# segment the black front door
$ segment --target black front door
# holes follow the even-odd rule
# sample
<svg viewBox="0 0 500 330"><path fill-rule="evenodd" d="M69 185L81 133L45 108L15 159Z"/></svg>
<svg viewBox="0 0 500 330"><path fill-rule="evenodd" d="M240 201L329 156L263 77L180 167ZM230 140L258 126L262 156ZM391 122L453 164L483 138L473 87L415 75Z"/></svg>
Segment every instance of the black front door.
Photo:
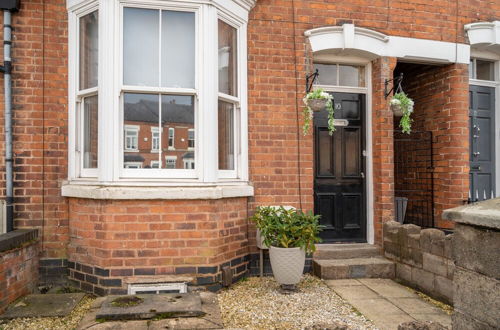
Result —
<svg viewBox="0 0 500 330"><path fill-rule="evenodd" d="M320 223L326 227L320 235L324 242L366 242L365 173L365 138L364 134L365 110L365 95L348 93L333 93L334 99L336 130L330 137L327 126L327 110L314 114L315 154L314 186L315 206L315 214L321 215Z"/></svg>
<svg viewBox="0 0 500 330"><path fill-rule="evenodd" d="M476 86L470 85L470 108L469 112L470 124L470 201L478 201L493 198L495 189L495 89L491 87Z"/></svg>

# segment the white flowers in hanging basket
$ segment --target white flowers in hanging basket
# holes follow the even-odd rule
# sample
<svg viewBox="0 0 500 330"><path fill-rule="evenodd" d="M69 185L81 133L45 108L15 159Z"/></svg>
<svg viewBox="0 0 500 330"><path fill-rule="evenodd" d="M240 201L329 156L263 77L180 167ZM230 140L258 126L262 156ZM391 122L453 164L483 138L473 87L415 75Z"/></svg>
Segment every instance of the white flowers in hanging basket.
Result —
<svg viewBox="0 0 500 330"><path fill-rule="evenodd" d="M401 117L399 127L401 127L403 133L409 134L411 131L411 124L413 120L410 117L411 113L413 113L414 105L414 101L410 98L403 92L399 92L394 94L390 102L390 107L393 112L394 116Z"/></svg>
<svg viewBox="0 0 500 330"><path fill-rule="evenodd" d="M304 120L303 131L304 135L307 135L310 129L312 119L313 119L313 112L319 112L325 109L328 111L328 129L331 136L335 130L334 121L333 96L319 88L307 94L303 99L303 101L306 107L304 109Z"/></svg>

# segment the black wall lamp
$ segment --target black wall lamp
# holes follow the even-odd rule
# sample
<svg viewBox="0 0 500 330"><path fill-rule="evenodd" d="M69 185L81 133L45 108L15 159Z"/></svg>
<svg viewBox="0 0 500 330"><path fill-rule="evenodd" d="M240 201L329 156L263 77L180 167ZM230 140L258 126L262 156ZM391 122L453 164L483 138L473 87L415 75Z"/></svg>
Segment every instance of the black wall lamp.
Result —
<svg viewBox="0 0 500 330"><path fill-rule="evenodd" d="M401 84L403 80L403 73L399 73L401 74L393 79L386 79L385 82L385 99L393 92L397 93L402 91L402 87ZM388 90L388 86L390 82L394 82L393 83L392 89Z"/></svg>

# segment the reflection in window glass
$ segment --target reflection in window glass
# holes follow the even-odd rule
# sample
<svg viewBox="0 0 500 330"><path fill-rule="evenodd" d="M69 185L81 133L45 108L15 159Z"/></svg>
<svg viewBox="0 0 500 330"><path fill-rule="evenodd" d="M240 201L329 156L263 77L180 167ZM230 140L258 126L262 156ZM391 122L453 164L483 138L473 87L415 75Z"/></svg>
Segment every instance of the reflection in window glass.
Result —
<svg viewBox="0 0 500 330"><path fill-rule="evenodd" d="M476 60L476 79L483 80L494 81L494 62L481 60Z"/></svg>
<svg viewBox="0 0 500 330"><path fill-rule="evenodd" d="M474 70L474 60L472 59L471 58L470 63L468 68L469 70L469 77L470 79L474 79L475 75Z"/></svg>
<svg viewBox="0 0 500 330"><path fill-rule="evenodd" d="M123 58L124 64L123 73L125 85L148 86L158 86L159 72L159 10L155 10L134 8L124 8L123 39Z"/></svg>
<svg viewBox="0 0 500 330"><path fill-rule="evenodd" d="M194 169L195 159L195 155L193 151L189 150L189 143L188 138L189 134L189 130L195 130L194 119L195 121L194 108L194 96L168 95L162 95L161 116L163 132L168 132L169 136L161 140L163 145L162 144L163 156L172 157L176 157L175 169L185 169L183 160L188 159L192 159L193 166L189 169ZM164 165L163 168L173 168ZM171 132L175 132L170 136Z"/></svg>
<svg viewBox="0 0 500 330"><path fill-rule="evenodd" d="M339 86L365 87L364 71L364 67L345 65L339 65Z"/></svg>
<svg viewBox="0 0 500 330"><path fill-rule="evenodd" d="M194 148L195 146L195 131L193 129L189 129L188 132L188 148Z"/></svg>
<svg viewBox="0 0 500 330"><path fill-rule="evenodd" d="M219 170L234 170L234 164L235 158L234 151L234 105L230 103L219 100L218 111L218 150Z"/></svg>
<svg viewBox="0 0 500 330"><path fill-rule="evenodd" d="M80 27L79 44L80 42L79 51L79 76L80 90L84 90L89 88L96 87L98 82L98 12L95 11L80 18Z"/></svg>
<svg viewBox="0 0 500 330"><path fill-rule="evenodd" d="M161 45L162 49L161 62L161 67L162 71L161 76L161 83L162 87L189 88L194 88L195 72L195 14L191 12L162 11L162 36Z"/></svg>
<svg viewBox="0 0 500 330"><path fill-rule="evenodd" d="M124 164L140 164L142 168L152 168L151 164L158 161L158 168L179 169L185 168L183 163L180 159L191 159L190 169L194 169L194 152L189 149L189 130L194 130L194 103L193 96L143 94L125 93L124 98ZM159 101L161 96L161 106ZM194 145L194 135L192 144Z"/></svg>
<svg viewBox="0 0 500 330"><path fill-rule="evenodd" d="M140 164L142 168L150 168L151 161L159 161L159 153L151 150L151 142L147 139L151 137L152 128L159 128L159 96L150 94L141 94L125 93L124 98L124 164Z"/></svg>
<svg viewBox="0 0 500 330"><path fill-rule="evenodd" d="M86 97L83 102L83 121L84 125L83 130L83 168L97 168L98 152L98 95L93 95L95 96Z"/></svg>
<svg viewBox="0 0 500 330"><path fill-rule="evenodd" d="M237 30L233 27L219 19L218 24L218 50L219 92L234 96L237 96Z"/></svg>
<svg viewBox="0 0 500 330"><path fill-rule="evenodd" d="M315 63L314 66L314 70L318 69L319 76L316 79L315 84L322 85L336 85L338 84L337 79L337 64L323 64Z"/></svg>

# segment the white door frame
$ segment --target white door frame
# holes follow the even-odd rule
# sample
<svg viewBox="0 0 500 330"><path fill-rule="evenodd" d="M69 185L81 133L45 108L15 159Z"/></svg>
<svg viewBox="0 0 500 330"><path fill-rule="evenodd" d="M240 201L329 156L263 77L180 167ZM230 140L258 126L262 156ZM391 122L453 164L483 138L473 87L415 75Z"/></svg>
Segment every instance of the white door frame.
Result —
<svg viewBox="0 0 500 330"><path fill-rule="evenodd" d="M366 94L365 109L366 109L365 138L365 143L366 147L365 154L366 174L365 178L366 210L366 238L368 244L375 244L374 225L374 215L373 174L372 151L372 80L372 65L370 60L365 58L350 56L338 56L322 54L318 55L314 55L314 61L324 63L357 65L365 67L365 83L366 87L351 87L324 85L315 85L313 86L322 88L326 91L333 92Z"/></svg>

